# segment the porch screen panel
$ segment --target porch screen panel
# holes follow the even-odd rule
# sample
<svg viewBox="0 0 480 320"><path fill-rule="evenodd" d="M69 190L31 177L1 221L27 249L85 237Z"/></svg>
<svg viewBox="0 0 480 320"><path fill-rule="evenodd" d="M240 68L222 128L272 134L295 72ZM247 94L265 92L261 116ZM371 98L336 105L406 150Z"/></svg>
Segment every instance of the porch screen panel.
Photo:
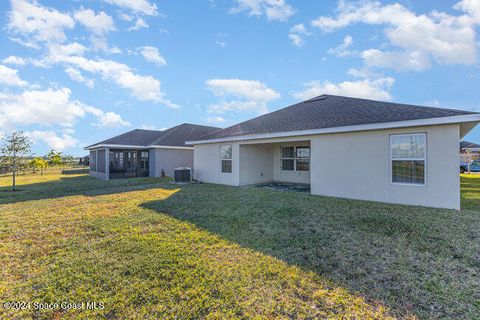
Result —
<svg viewBox="0 0 480 320"><path fill-rule="evenodd" d="M114 152L110 152L110 168L112 172L123 172L124 170L124 152L122 151L112 151Z"/></svg>
<svg viewBox="0 0 480 320"><path fill-rule="evenodd" d="M97 172L105 173L105 150L98 150L98 159L97 168Z"/></svg>
<svg viewBox="0 0 480 320"><path fill-rule="evenodd" d="M92 171L96 171L96 151L90 151L89 164L90 170Z"/></svg>

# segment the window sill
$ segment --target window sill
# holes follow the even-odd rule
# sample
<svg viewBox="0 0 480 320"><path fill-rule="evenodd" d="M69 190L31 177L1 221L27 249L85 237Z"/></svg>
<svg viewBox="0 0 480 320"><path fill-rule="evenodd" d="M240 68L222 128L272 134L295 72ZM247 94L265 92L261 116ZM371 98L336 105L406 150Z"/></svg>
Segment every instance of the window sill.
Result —
<svg viewBox="0 0 480 320"><path fill-rule="evenodd" d="M402 186L419 187L427 187L428 185L426 183L424 184L405 183L390 182L391 185L398 186Z"/></svg>

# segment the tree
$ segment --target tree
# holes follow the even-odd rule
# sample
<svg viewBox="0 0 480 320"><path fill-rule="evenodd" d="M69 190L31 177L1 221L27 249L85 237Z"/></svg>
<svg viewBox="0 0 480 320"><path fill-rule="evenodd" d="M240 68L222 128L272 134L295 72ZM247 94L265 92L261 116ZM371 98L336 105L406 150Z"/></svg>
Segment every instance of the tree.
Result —
<svg viewBox="0 0 480 320"><path fill-rule="evenodd" d="M480 154L475 152L465 151L460 154L460 161L464 162L466 163L468 168L468 172L470 172L471 164L475 161L479 160L480 158Z"/></svg>
<svg viewBox="0 0 480 320"><path fill-rule="evenodd" d="M15 191L16 183L16 177L18 168L23 166L26 161L27 157L30 152L31 143L22 131L15 131L14 133L8 134L3 137L3 145L1 149L3 156L3 160L8 168L12 170L12 190Z"/></svg>
<svg viewBox="0 0 480 320"><path fill-rule="evenodd" d="M62 161L66 167L72 167L72 165L76 162L74 157L71 155L65 155L64 153Z"/></svg>
<svg viewBox="0 0 480 320"><path fill-rule="evenodd" d="M62 164L62 153L60 152L58 152L53 149L45 156L49 159L48 161L49 165L54 166L58 166Z"/></svg>
<svg viewBox="0 0 480 320"><path fill-rule="evenodd" d="M47 167L47 163L44 159L40 157L35 157L37 158L32 159L29 164L32 167L34 174L36 169L40 169L42 175L43 173L43 169Z"/></svg>

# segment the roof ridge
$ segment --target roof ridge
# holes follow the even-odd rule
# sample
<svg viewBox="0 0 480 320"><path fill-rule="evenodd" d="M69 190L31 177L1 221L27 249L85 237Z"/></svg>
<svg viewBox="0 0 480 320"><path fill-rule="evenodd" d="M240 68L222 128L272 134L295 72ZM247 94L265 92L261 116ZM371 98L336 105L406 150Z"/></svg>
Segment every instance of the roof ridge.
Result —
<svg viewBox="0 0 480 320"><path fill-rule="evenodd" d="M121 137L138 129L133 129L131 130L126 132L115 136L107 139L105 139L97 143L95 143L91 145L87 146L88 147L89 147L100 144L105 143L107 141L112 139Z"/></svg>
<svg viewBox="0 0 480 320"><path fill-rule="evenodd" d="M474 114L479 112L463 110L456 109L448 107L437 107L418 104L408 103L397 102L381 100L376 100L364 98L356 97L346 96L327 94L323 94L322 96L329 97L333 97L345 99L349 99L366 101L385 104L396 105L404 106L419 107L433 109L437 109L453 111L463 111ZM311 99L310 100L320 97L320 96L319 96ZM303 102L305 102L310 101L308 100L307 100Z"/></svg>

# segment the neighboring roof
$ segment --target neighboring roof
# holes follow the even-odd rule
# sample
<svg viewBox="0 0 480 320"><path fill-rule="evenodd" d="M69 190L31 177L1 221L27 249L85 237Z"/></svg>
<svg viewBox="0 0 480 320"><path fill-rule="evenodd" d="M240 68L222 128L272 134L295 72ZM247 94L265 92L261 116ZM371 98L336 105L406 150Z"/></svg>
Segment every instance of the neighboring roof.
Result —
<svg viewBox="0 0 480 320"><path fill-rule="evenodd" d="M147 147L151 145L160 146L172 146L185 147L185 141L191 139L195 139L203 135L219 130L221 128L198 125L184 123L163 131L136 129L108 139L88 146L84 149L88 149L92 147L109 146L115 146L113 145L124 146Z"/></svg>
<svg viewBox="0 0 480 320"><path fill-rule="evenodd" d="M150 145L155 146L185 146L185 142L194 139L196 139L202 136L221 130L221 128L208 126L197 125L184 123L178 126L169 129L164 131L162 135L152 142L151 141Z"/></svg>
<svg viewBox="0 0 480 320"><path fill-rule="evenodd" d="M467 141L460 141L460 150L469 149L474 149L472 148L478 149L476 148L480 149L480 145L478 144Z"/></svg>
<svg viewBox="0 0 480 320"><path fill-rule="evenodd" d="M93 146L100 145L121 145L142 146L146 146L159 137L163 134L163 131L151 130L137 129L133 130L108 139L91 145L85 148L89 148Z"/></svg>
<svg viewBox="0 0 480 320"><path fill-rule="evenodd" d="M394 122L413 120L470 115L478 115L478 113L458 110L386 102L330 95L322 95L258 117L221 130L216 131L201 137L197 141L213 140L252 135L264 135L278 133L313 130Z"/></svg>

